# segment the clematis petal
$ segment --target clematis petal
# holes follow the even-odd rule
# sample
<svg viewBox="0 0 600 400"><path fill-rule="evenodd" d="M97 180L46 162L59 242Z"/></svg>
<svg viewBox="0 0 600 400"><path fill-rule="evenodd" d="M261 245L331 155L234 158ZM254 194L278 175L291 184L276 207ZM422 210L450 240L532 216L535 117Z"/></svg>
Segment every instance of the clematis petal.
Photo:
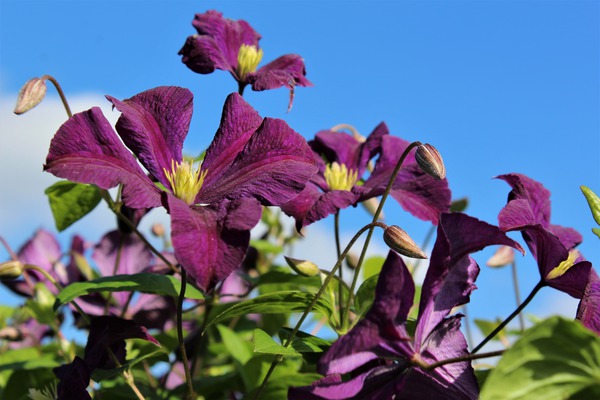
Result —
<svg viewBox="0 0 600 400"><path fill-rule="evenodd" d="M252 89L256 91L260 91L282 87L286 87L291 90L296 86L308 87L313 85L309 80L305 78L306 72L304 62L301 56L294 54L289 54L280 57L263 66L256 71L247 75L248 82L252 85Z"/></svg>
<svg viewBox="0 0 600 400"><path fill-rule="evenodd" d="M237 67L238 63L238 53L242 44L258 46L258 42L261 37L245 20L233 20L223 17L221 12L210 10L202 14L196 14L192 24L200 36L205 35L213 40L216 46L220 51L220 59L216 57L211 59L218 69L234 71ZM215 55L213 52L206 55L207 58ZM224 60L226 65L220 61Z"/></svg>
<svg viewBox="0 0 600 400"><path fill-rule="evenodd" d="M491 245L506 245L522 251L521 245L509 238L497 227L464 214L458 213L445 213L441 215L436 241L432 253L428 270L422 288L417 329L415 335L416 347L423 341L441 320L446 317L453 307L467 303L471 292L475 289L474 282L479 272L479 266L468 255Z"/></svg>
<svg viewBox="0 0 600 400"><path fill-rule="evenodd" d="M122 274L131 274L140 273L151 264L153 256L151 251L141 239L136 234L122 234L120 231L116 230L108 233L102 237L99 243L95 247L91 258L95 261L103 276L110 276ZM130 292L117 292L113 295L121 307L126 304L130 296Z"/></svg>
<svg viewBox="0 0 600 400"><path fill-rule="evenodd" d="M210 36L192 35L187 38L185 43L178 54L182 56L182 62L190 69L194 72L202 74L207 74L212 73L215 69L228 70L233 74L235 67L230 64L224 57L224 55L216 41Z"/></svg>
<svg viewBox="0 0 600 400"><path fill-rule="evenodd" d="M451 193L446 179L436 180L424 172L416 163L413 150L404 161L390 193L393 198L397 200L402 207L416 217L437 224L440 213L449 211L451 200ZM409 145L408 141L392 136L382 136L381 141L381 154L372 173L363 186L356 189L360 191L362 200L381 195L385 190L400 157Z"/></svg>
<svg viewBox="0 0 600 400"><path fill-rule="evenodd" d="M321 192L317 186L310 181L306 186L304 190L290 201L282 205L281 208L286 214L295 218L296 222L296 228L299 232L305 226L322 219L329 215L334 214L340 210L346 208L355 203L357 199L357 195L354 192L337 190L325 192Z"/></svg>
<svg viewBox="0 0 600 400"><path fill-rule="evenodd" d="M103 189L109 189L120 184L124 185L122 193L123 201L132 208L150 208L160 206L160 191L148 178L138 164L134 156L125 148L99 108L95 107L87 111L76 114L61 126L52 140L44 169L59 177L76 182L94 184Z"/></svg>
<svg viewBox="0 0 600 400"><path fill-rule="evenodd" d="M136 299L135 303L128 308L125 317L134 321L139 325L151 329L167 330L174 325L172 323L174 315L176 315L176 305L173 297L161 296L143 293Z"/></svg>
<svg viewBox="0 0 600 400"><path fill-rule="evenodd" d="M54 368L53 371L59 380L59 383L57 387L57 394L59 399L80 400L90 400L92 399L90 395L86 390L89 384L90 378L90 372L84 360L77 356L76 356L72 363Z"/></svg>
<svg viewBox="0 0 600 400"><path fill-rule="evenodd" d="M242 199L235 201L222 201L217 208L195 206L190 207L182 201L165 192L164 197L165 205L171 216L171 237L177 260L195 281L200 288L206 291L213 288L216 283L224 279L234 270L240 266L248 248L250 236L250 229L258 223L261 215L261 207L255 199Z"/></svg>
<svg viewBox="0 0 600 400"><path fill-rule="evenodd" d="M577 311L577 315L576 319L581 321L584 326L596 333L600 336L600 312L599 308L600 304L600 279L594 270L590 271L589 279Z"/></svg>
<svg viewBox="0 0 600 400"><path fill-rule="evenodd" d="M266 118L231 164L224 169L211 171L214 161L203 164L207 171L204 185L197 198L198 203L211 203L223 198L235 199L245 197L255 197L264 205L280 205L293 198L304 189L306 183L317 170L314 160L314 156L304 138L291 129L283 120Z"/></svg>
<svg viewBox="0 0 600 400"><path fill-rule="evenodd" d="M165 175L164 169L171 171L172 161L181 162L183 143L188 131L191 119L193 107L193 95L189 90L178 87L168 87L164 86L151 89L138 94L131 98L121 101L107 95L107 99L122 113L116 125L116 129L123 141L137 156L146 169L166 187L171 187Z"/></svg>

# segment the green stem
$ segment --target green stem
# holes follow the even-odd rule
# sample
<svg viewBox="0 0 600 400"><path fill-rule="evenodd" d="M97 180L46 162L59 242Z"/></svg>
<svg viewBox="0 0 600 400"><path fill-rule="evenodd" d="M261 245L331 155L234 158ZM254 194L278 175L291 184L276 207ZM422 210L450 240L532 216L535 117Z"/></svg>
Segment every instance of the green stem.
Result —
<svg viewBox="0 0 600 400"><path fill-rule="evenodd" d="M338 303L339 307L340 323L345 319L343 317L344 313L344 309L342 305L344 300L343 299L343 263L338 270L338 274L339 278L338 283ZM340 237L339 216L339 211L334 214L334 232L336 247L336 255L338 259L340 259L341 251Z"/></svg>
<svg viewBox="0 0 600 400"><path fill-rule="evenodd" d="M495 336L515 317L528 305L540 289L541 289L545 286L545 282L542 280L540 280L527 297L522 304L517 307L513 312L485 338L483 339L481 343L474 348L471 352L473 354L480 350L485 344Z"/></svg>
<svg viewBox="0 0 600 400"><path fill-rule="evenodd" d="M386 229L385 223L375 222L367 225L359 230L350 241L338 259L336 263L325 279L310 303L305 310L287 339L284 345L287 349L300 329L301 326L319 299L326 289L330 282L334 277L338 269L342 264L342 260L346 257L351 248L364 232L368 230L372 232L376 226ZM260 386L253 398L255 400L259 399L260 396L267 384L270 377L278 364L284 358L280 354L275 357Z"/></svg>
<svg viewBox="0 0 600 400"><path fill-rule="evenodd" d="M194 400L195 395L192 382L192 378L188 361L183 334L183 319L182 312L185 295L187 276L185 269L181 267L181 288L178 300L177 313L177 333L179 345L180 355L181 356L186 378L187 392L186 398L189 400Z"/></svg>
<svg viewBox="0 0 600 400"><path fill-rule="evenodd" d="M397 163L392 173L377 209L373 217L371 228L368 233L360 255L350 288L345 309L349 310L360 272L374 229L374 223L377 222L382 211L383 207L404 161L412 149L422 144L421 142L415 141L408 146L402 154ZM349 324L349 313L346 313L344 321L341 321L342 329L347 329Z"/></svg>
<svg viewBox="0 0 600 400"><path fill-rule="evenodd" d="M514 259L511 264L512 276L513 284L515 292L515 297L516 303L517 305L521 304L519 285L517 271L516 266L516 262ZM520 330L522 333L525 329L525 325L523 313L519 313L519 322Z"/></svg>
<svg viewBox="0 0 600 400"><path fill-rule="evenodd" d="M57 80L53 77L49 75L45 75L40 79L44 80L46 79L52 82L56 89L59 95L69 118L73 117L72 116L72 113L65 95L60 85Z"/></svg>
<svg viewBox="0 0 600 400"><path fill-rule="evenodd" d="M463 356L451 358L439 361L431 364L427 364L421 361L414 361L414 363L420 367L425 370L432 370L441 366L449 364L454 363L469 361L485 358L496 357L502 355L506 350L499 350L486 353L476 354L468 354Z"/></svg>
<svg viewBox="0 0 600 400"><path fill-rule="evenodd" d="M436 225L432 225L426 234L426 235L420 248L424 250L425 251L436 229ZM412 276L416 276L416 273L417 269L420 265L423 260L424 259L416 259L413 265L411 271Z"/></svg>

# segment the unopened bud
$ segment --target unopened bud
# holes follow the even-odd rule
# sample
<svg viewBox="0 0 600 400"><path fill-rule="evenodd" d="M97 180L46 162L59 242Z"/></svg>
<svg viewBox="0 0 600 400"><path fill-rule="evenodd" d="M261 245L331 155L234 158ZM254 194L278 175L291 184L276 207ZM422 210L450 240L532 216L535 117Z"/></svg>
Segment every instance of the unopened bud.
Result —
<svg viewBox="0 0 600 400"><path fill-rule="evenodd" d="M415 156L417 162L423 171L438 180L444 179L446 175L446 172L442 157L435 147L430 144L422 144L417 147Z"/></svg>
<svg viewBox="0 0 600 400"><path fill-rule="evenodd" d="M13 112L18 115L25 113L39 104L45 96L46 92L46 80L41 78L35 78L31 79L23 85L18 95L17 101Z"/></svg>
<svg viewBox="0 0 600 400"><path fill-rule="evenodd" d="M378 199L374 197L366 200L360 203L363 205L363 206L371 216L374 216L376 211L378 208L380 203ZM383 212L381 212L378 219L383 221L384 217L384 216Z"/></svg>
<svg viewBox="0 0 600 400"><path fill-rule="evenodd" d="M427 258L426 254L422 251L405 231L398 226L392 225L385 229L384 234L384 241L391 249L400 254L412 258L423 259Z"/></svg>
<svg viewBox="0 0 600 400"><path fill-rule="evenodd" d="M5 280L11 280L16 279L22 275L24 268L23 264L17 260L10 260L12 261L7 261L0 264L0 279Z"/></svg>
<svg viewBox="0 0 600 400"><path fill-rule="evenodd" d="M468 206L468 199L469 198L465 197L464 198L453 200L450 206L450 212L463 212Z"/></svg>
<svg viewBox="0 0 600 400"><path fill-rule="evenodd" d="M294 271L300 275L309 277L313 276L318 275L320 271L317 265L310 261L291 258L283 256L287 263Z"/></svg>
<svg viewBox="0 0 600 400"><path fill-rule="evenodd" d="M505 266L511 264L514 260L514 251L512 247L506 246L500 246L491 258L485 263L490 267L496 268Z"/></svg>
<svg viewBox="0 0 600 400"><path fill-rule="evenodd" d="M357 268L358 264L359 258L357 254L353 252L349 252L345 259L346 263L346 264L350 269L354 270Z"/></svg>
<svg viewBox="0 0 600 400"><path fill-rule="evenodd" d="M156 223L152 225L151 230L152 234L156 237L163 237L165 234L165 228L163 224L159 223Z"/></svg>

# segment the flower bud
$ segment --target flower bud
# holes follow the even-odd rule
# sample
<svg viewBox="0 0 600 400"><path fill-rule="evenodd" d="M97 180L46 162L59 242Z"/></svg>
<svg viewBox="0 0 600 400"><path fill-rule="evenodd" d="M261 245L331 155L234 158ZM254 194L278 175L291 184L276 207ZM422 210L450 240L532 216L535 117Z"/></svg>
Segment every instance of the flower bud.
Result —
<svg viewBox="0 0 600 400"><path fill-rule="evenodd" d="M159 223L152 224L151 231L154 236L159 238L164 236L165 234L165 228L163 224Z"/></svg>
<svg viewBox="0 0 600 400"><path fill-rule="evenodd" d="M384 234L384 241L391 249L400 254L411 258L426 259L427 257L425 253L421 250L404 230L397 226L393 225L385 229Z"/></svg>
<svg viewBox="0 0 600 400"><path fill-rule="evenodd" d="M0 264L0 279L7 280L11 280L16 279L22 275L24 268L23 264L17 260L10 260L12 261L7 261Z"/></svg>
<svg viewBox="0 0 600 400"><path fill-rule="evenodd" d="M446 172L442 157L435 147L429 144L422 144L417 147L415 156L418 164L422 170L433 177L438 180L444 179L446 175Z"/></svg>
<svg viewBox="0 0 600 400"><path fill-rule="evenodd" d="M18 115L25 113L39 104L45 96L46 92L46 80L41 78L35 78L31 79L23 85L18 95L17 101L13 112Z"/></svg>
<svg viewBox="0 0 600 400"><path fill-rule="evenodd" d="M309 277L313 276L318 275L320 271L317 265L310 261L291 258L283 256L288 264L294 271L300 275Z"/></svg>
<svg viewBox="0 0 600 400"><path fill-rule="evenodd" d="M349 252L345 259L346 263L346 265L351 269L355 271L358 266L358 264L359 258L357 254L353 252Z"/></svg>
<svg viewBox="0 0 600 400"><path fill-rule="evenodd" d="M505 266L511 264L514 260L514 250L509 246L500 246L491 258L489 258L486 264L490 267L497 268Z"/></svg>

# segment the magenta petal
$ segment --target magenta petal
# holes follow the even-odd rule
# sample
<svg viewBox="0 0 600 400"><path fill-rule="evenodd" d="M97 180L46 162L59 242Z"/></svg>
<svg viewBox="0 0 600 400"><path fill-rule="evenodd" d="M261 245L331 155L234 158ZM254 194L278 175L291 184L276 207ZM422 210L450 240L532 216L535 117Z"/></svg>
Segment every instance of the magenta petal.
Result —
<svg viewBox="0 0 600 400"><path fill-rule="evenodd" d="M591 270L588 283L586 287L577 311L577 319L587 328L600 335L600 280L595 271Z"/></svg>
<svg viewBox="0 0 600 400"><path fill-rule="evenodd" d="M256 197L263 205L280 205L291 199L303 190L307 182L317 169L315 165L313 153L302 136L295 132L282 120L265 118L262 124L254 134L243 149L226 169L211 172L211 168L215 165L214 161L206 162L207 175L204 185L197 198L197 202L210 204L222 198L229 198Z"/></svg>
<svg viewBox="0 0 600 400"><path fill-rule="evenodd" d="M209 207L196 206L190 207L182 201L169 194L165 193L166 206L171 216L171 237L177 260L195 281L199 287L206 291L212 288L218 282L224 279L241 264L248 248L250 236L250 229L258 223L261 215L261 207L255 199L245 199L231 202L223 200L217 209Z"/></svg>
<svg viewBox="0 0 600 400"><path fill-rule="evenodd" d="M138 94L128 100L120 101L110 96L106 96L122 114L116 124L116 128L123 141L138 157L147 170L165 186L170 187L169 183L165 176L164 169L171 171L172 161L181 162L183 143L188 131L193 109L193 95L189 90L178 87L158 87Z"/></svg>
<svg viewBox="0 0 600 400"><path fill-rule="evenodd" d="M134 156L125 148L99 108L95 107L87 111L76 114L61 126L52 140L44 169L59 177L76 182L94 184L103 189L109 189L120 184L124 184L122 195L124 202L133 208L152 208L160 205L160 196L158 188L150 181L138 164Z"/></svg>
<svg viewBox="0 0 600 400"><path fill-rule="evenodd" d="M280 57L262 67L253 73L249 73L247 78L248 82L252 85L252 89L256 91L260 91L282 87L286 87L291 90L296 86L314 86L311 82L305 78L306 72L304 62L301 56L294 54L289 54Z"/></svg>
<svg viewBox="0 0 600 400"><path fill-rule="evenodd" d="M188 37L184 45L178 54L182 56L182 62L195 73L206 74L212 73L215 69L228 70L233 74L234 72L233 67L224 57L223 53L213 38L208 36L193 35Z"/></svg>

